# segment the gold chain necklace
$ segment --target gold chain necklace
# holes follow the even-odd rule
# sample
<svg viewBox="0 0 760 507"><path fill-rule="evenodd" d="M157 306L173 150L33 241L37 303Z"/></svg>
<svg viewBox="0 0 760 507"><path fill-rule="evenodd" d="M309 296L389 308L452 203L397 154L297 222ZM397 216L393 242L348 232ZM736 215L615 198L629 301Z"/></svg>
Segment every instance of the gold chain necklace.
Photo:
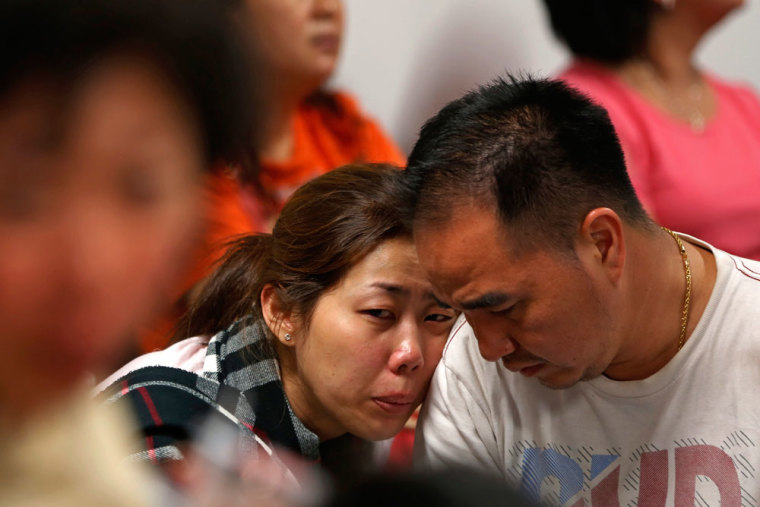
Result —
<svg viewBox="0 0 760 507"><path fill-rule="evenodd" d="M685 342L687 325L689 315L692 284L692 276L688 257L685 246L679 236L671 230L663 226L661 228L675 239L679 249L683 262L686 284L685 294L682 307L681 326L677 351L681 350Z"/></svg>

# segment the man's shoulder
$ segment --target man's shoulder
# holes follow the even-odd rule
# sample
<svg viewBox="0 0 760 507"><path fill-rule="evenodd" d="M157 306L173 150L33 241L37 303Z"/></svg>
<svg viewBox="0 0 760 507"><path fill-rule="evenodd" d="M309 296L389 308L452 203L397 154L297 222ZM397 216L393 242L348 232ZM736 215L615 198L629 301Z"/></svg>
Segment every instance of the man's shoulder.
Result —
<svg viewBox="0 0 760 507"><path fill-rule="evenodd" d="M453 325L443 352L441 362L448 366L453 366L465 362L462 360L470 360L473 346L477 350L477 341L473 330L463 315L460 315Z"/></svg>
<svg viewBox="0 0 760 507"><path fill-rule="evenodd" d="M743 300L760 298L760 261L754 260L733 255L710 246L715 257L717 269L717 276L712 299L719 300L734 297ZM750 306L755 307L754 303Z"/></svg>
<svg viewBox="0 0 760 507"><path fill-rule="evenodd" d="M760 292L760 261L744 258L722 252L721 253L730 261L726 263L735 273L739 278L739 280L747 282L749 286Z"/></svg>
<svg viewBox="0 0 760 507"><path fill-rule="evenodd" d="M439 369L444 371L437 374L444 375L450 380L455 378L457 382L467 385L477 385L480 390L486 386L499 386L500 393L505 388L504 384L509 382L512 375L498 362L487 361L481 356L476 337L474 331L464 317L460 316L453 327L443 353Z"/></svg>

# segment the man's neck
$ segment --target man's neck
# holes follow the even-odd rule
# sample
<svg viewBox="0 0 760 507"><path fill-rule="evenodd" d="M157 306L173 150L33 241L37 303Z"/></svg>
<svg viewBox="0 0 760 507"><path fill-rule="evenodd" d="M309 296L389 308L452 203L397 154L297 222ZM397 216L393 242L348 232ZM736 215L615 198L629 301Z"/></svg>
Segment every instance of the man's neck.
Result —
<svg viewBox="0 0 760 507"><path fill-rule="evenodd" d="M604 373L614 380L638 380L649 377L664 367L679 351L679 339L681 332L686 280L683 259L678 245L672 236L663 230L655 234L634 234L633 241L629 242L631 268L628 273L629 295L624 317L624 334L618 354ZM713 254L701 247L682 240L689 261L691 274L691 292L685 332L685 344L692 334L704 311L715 282L717 270Z"/></svg>

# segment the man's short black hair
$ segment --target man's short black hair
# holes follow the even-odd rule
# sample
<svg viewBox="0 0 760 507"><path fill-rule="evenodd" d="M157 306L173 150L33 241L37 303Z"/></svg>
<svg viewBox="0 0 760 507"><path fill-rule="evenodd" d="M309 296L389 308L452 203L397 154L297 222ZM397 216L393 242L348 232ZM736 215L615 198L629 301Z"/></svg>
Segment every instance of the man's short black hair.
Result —
<svg viewBox="0 0 760 507"><path fill-rule="evenodd" d="M567 45L574 55L610 64L620 63L642 53L649 33L651 18L657 7L652 0L544 0L555 35Z"/></svg>
<svg viewBox="0 0 760 507"><path fill-rule="evenodd" d="M210 163L220 160L236 161L252 140L252 123L251 76L243 47L237 39L227 12L216 0L1 0L0 5L0 100L19 86L33 82L47 86L60 102L65 102L74 85L94 66L110 57L125 53L147 58L167 75L181 99L198 120L203 151Z"/></svg>
<svg viewBox="0 0 760 507"><path fill-rule="evenodd" d="M519 231L516 246L532 247L540 240L561 250L574 248L580 224L590 210L600 207L610 207L625 221L649 228L652 223L637 198L627 173L620 144L606 111L583 95L558 81L508 77L499 79L450 103L424 125L408 161L407 177L413 194L412 200L415 227L448 223L459 204L493 207L501 221Z"/></svg>

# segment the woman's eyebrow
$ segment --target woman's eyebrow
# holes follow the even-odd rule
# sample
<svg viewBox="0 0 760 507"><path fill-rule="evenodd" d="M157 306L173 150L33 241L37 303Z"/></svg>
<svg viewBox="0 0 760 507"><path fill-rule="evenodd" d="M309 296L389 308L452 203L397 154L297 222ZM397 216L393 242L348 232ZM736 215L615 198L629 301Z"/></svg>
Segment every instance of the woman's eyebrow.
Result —
<svg viewBox="0 0 760 507"><path fill-rule="evenodd" d="M407 288L400 285L384 282L375 282L370 285L371 288L378 288L394 294L408 295L411 291Z"/></svg>
<svg viewBox="0 0 760 507"><path fill-rule="evenodd" d="M371 288L378 288L393 294L407 296L411 294L411 290L406 287L396 284L384 282L375 282L370 285ZM446 309L450 309L453 308L436 297L432 290L427 290L423 295L425 299L429 299L435 302L439 306Z"/></svg>

